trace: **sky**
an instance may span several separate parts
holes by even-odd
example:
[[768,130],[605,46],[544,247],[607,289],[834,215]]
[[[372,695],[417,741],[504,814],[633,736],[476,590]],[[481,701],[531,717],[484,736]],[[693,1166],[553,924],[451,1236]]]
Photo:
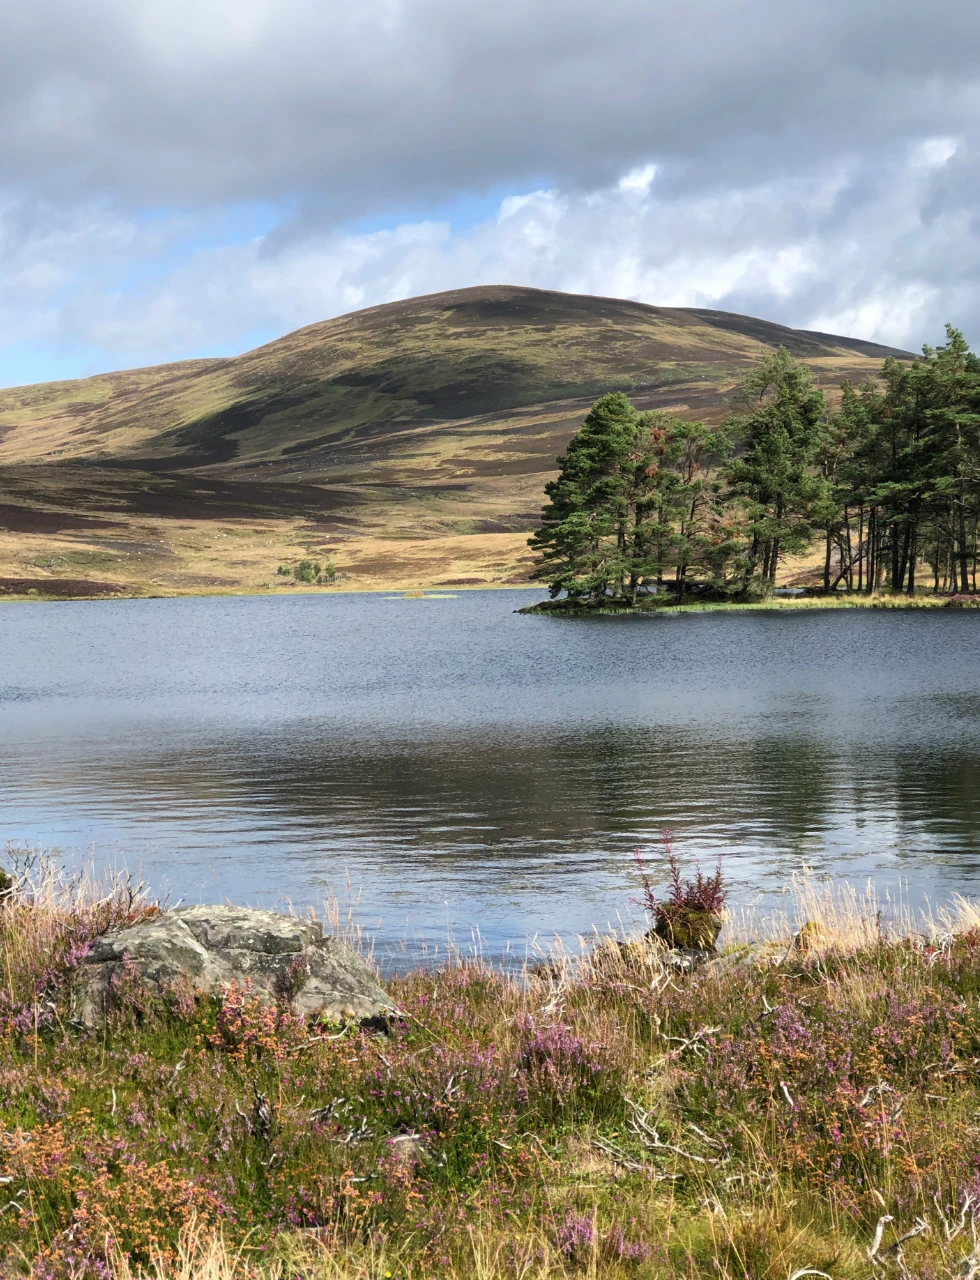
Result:
[[308,323],[386,301],[470,285],[504,283],[631,298],[658,305],[707,306],[918,349],[941,341],[947,320],[980,344],[980,4],[965,0],[592,0],[30,0],[0,0],[0,385],[15,385],[205,355],[232,355]]

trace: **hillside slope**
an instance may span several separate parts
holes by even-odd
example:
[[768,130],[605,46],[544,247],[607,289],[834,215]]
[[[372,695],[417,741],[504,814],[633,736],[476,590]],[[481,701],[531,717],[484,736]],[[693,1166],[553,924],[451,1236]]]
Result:
[[[323,550],[323,534],[351,540],[351,570],[365,537],[441,538],[499,533],[517,550],[540,508],[542,486],[571,433],[596,395],[625,389],[641,407],[660,407],[718,422],[739,379],[767,350],[781,344],[809,364],[823,386],[873,375],[891,349],[854,339],[796,330],[720,311],[651,307],[628,301],[498,286],[459,290],[372,308],[306,327],[237,358],[194,361],[0,391],[0,566],[18,556],[19,539],[68,536],[94,553],[135,520],[144,546],[170,545],[168,520],[195,535],[221,521],[241,541],[249,531],[295,552]],[[148,549],[139,568],[159,570],[145,581],[167,588],[209,586],[178,555],[169,569]],[[266,581],[270,571],[248,558],[225,572],[227,585],[247,585],[254,570]],[[57,551],[76,575],[86,567]],[[35,555],[28,566],[45,574]]]

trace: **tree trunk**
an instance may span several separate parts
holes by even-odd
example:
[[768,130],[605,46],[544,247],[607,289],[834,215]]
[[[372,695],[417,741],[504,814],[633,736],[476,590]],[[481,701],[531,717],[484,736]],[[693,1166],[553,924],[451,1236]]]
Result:
[[958,528],[960,575],[963,593],[970,591],[968,572],[968,549],[966,532],[965,499],[964,485],[961,477],[959,483],[958,506]]
[[862,593],[864,580],[866,547],[865,540],[865,524],[864,507],[862,502],[859,508],[858,558],[858,575],[857,588],[858,594]]
[[830,591],[831,558],[832,552],[832,536],[830,524],[828,523],[826,531],[825,557],[824,566],[824,583],[823,587],[824,593],[829,595]]
[[758,536],[754,534],[753,536],[746,567],[743,590],[747,590],[751,581],[754,576],[758,562],[759,552],[759,545]]
[[868,518],[867,551],[867,563],[865,584],[865,589],[868,595],[873,593],[875,586],[877,559],[877,509],[873,506],[869,509]]
[[892,584],[894,590],[901,591],[905,589],[906,578],[909,562],[911,543],[912,527],[910,522],[907,520],[902,534],[897,585]]

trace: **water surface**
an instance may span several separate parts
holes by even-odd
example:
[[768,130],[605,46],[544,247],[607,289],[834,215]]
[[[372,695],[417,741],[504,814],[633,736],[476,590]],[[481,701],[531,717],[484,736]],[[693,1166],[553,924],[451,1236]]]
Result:
[[681,853],[712,859],[719,850],[740,897],[779,890],[803,860],[822,872],[910,884],[913,898],[980,890],[980,618],[973,611],[727,613],[612,619],[527,618],[512,612],[536,597],[526,592],[484,591],[425,601],[358,595],[45,603],[0,608],[0,838],[129,865],[176,899],[301,904],[359,891],[358,917],[385,946],[479,935],[491,954],[530,935],[587,930],[631,911],[633,847],[654,847],[664,824],[674,828]]

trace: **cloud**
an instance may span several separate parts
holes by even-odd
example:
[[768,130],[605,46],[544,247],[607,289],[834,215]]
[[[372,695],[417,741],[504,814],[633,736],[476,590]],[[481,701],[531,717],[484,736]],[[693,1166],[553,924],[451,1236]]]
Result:
[[806,6],[763,0],[499,0],[490,6],[439,0],[140,0],[37,0],[30,6],[8,5],[0,63],[0,171],[15,189],[56,199],[103,197],[129,204],[199,205],[217,201],[295,199],[339,217],[503,185],[516,189],[542,175],[564,189],[600,187],[652,159],[674,165],[680,182],[725,184],[792,171],[833,154],[942,131],[951,115],[977,117],[975,49],[980,41],[980,9],[965,0],[947,0],[941,16],[912,0],[827,0]]
[[[826,0],[805,6],[766,0],[505,0],[482,6],[443,0],[98,0],[39,0],[6,8],[0,66],[0,342],[49,351],[51,370],[83,350],[91,368],[233,349],[351,308],[438,289],[501,281],[634,297],[660,304],[708,305],[915,346],[938,335],[947,316],[980,340],[980,82],[974,52],[980,41],[980,6],[948,0],[941,15],[909,0]],[[447,206],[508,191],[470,226],[445,216]]]
[[[939,137],[874,153],[877,182],[867,182],[867,164],[854,160],[813,165],[807,174],[696,193],[663,183],[652,162],[628,171],[606,187],[585,192],[543,188],[504,198],[493,216],[461,231],[441,220],[419,220],[360,235],[329,229],[297,239],[262,233],[228,244],[213,224],[128,221],[94,210],[79,224],[22,224],[13,303],[0,310],[0,336],[31,333],[66,350],[87,345],[101,367],[234,349],[336,314],[396,299],[473,284],[508,282],[569,291],[629,297],[661,305],[713,307],[913,347],[941,339],[943,322],[950,318],[980,338],[980,311],[975,286],[980,270],[980,236],[975,211],[977,158],[953,138]],[[167,268],[132,277],[140,263],[177,253]],[[115,273],[128,287],[104,285]],[[215,242],[194,248],[206,233]]]

